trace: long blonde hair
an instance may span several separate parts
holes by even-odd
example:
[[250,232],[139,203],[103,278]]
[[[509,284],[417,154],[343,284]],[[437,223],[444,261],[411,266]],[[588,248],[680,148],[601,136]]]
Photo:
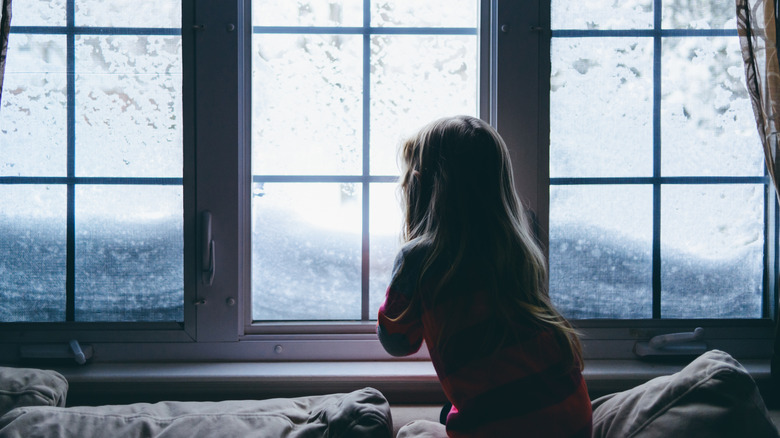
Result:
[[[512,328],[519,318],[551,331],[557,339],[570,365],[582,367],[581,345],[572,327],[550,302],[547,289],[547,272],[544,255],[531,232],[526,214],[515,192],[513,174],[507,146],[497,132],[484,121],[467,115],[435,120],[401,145],[400,156],[402,168],[401,193],[405,208],[404,241],[417,241],[428,248],[418,281],[420,285],[427,273],[436,272],[434,285],[424,289],[429,296],[422,298],[438,305],[449,305],[448,311],[456,311],[457,304],[470,293],[485,293],[485,300],[493,310],[502,337],[512,336]],[[449,334],[447,321],[444,321],[436,343],[438,348],[444,348]],[[418,306],[420,297],[416,297],[410,306]]]

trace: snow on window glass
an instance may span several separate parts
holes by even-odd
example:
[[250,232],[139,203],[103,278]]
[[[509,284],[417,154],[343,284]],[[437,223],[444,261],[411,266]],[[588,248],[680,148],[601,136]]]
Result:
[[570,2],[552,1],[552,37],[550,181],[550,293],[565,315],[575,318],[762,318],[764,259],[766,186],[760,183],[764,173],[763,155],[746,89],[732,5],[712,0],[674,0],[662,2],[662,11],[654,11],[650,0]]
[[0,321],[181,321],[183,317],[182,89],[181,4],[179,0],[154,1],[122,0],[27,0],[15,2],[0,122],[0,192],[0,302]]
[[[252,203],[252,317],[256,320],[363,320],[376,318],[400,240],[400,209],[395,193],[398,170],[396,150],[401,139],[435,118],[458,114],[477,115],[477,1],[381,1],[276,2],[255,0],[253,6],[252,155],[253,190]],[[393,26],[392,33],[376,30]]]

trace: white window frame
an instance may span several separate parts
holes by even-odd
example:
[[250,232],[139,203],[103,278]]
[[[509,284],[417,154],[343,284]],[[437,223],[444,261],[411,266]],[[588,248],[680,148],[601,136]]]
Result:
[[[183,2],[184,122],[184,323],[0,323],[0,355],[5,363],[20,363],[20,346],[47,343],[67,343],[71,338],[94,347],[94,362],[192,361],[368,361],[427,360],[426,350],[404,360],[389,357],[375,338],[375,322],[335,323],[252,323],[249,302],[251,294],[251,229],[250,91],[251,29],[250,0],[238,0],[231,2]],[[537,217],[540,240],[546,248],[549,225],[549,142],[550,2],[519,2],[508,0],[481,0],[480,59],[480,95],[480,115],[495,125],[510,146],[518,193]],[[586,359],[634,359],[633,344],[657,334],[705,328],[708,346],[728,351],[739,358],[770,358],[774,333],[776,300],[770,304],[771,316],[758,320],[586,320],[574,322],[582,334]],[[198,240],[200,212],[213,213],[213,235],[216,251],[216,272],[212,285],[203,284],[197,261],[203,255]],[[776,249],[777,204],[772,200],[767,219],[767,241]],[[769,280],[778,270],[773,248],[768,264]],[[773,291],[777,287],[771,279],[765,285]]]

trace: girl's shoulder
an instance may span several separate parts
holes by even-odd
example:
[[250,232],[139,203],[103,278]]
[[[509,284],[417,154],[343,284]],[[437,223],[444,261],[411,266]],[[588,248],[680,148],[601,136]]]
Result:
[[424,259],[428,254],[432,248],[432,244],[429,239],[418,237],[407,242],[401,247],[395,261],[400,261],[416,259]]
[[403,245],[396,256],[393,268],[391,284],[394,289],[405,294],[411,294],[416,287],[426,261],[431,250],[431,244],[426,240],[418,238],[410,241]]

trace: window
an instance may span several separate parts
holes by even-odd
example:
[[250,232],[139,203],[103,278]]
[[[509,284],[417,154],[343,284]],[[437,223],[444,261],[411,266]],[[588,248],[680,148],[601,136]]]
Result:
[[182,135],[180,2],[170,1],[147,8],[147,14],[130,14],[129,2],[69,2],[21,2],[15,5],[0,143],[3,149],[0,176],[1,223],[4,237],[0,250],[4,322],[183,321]]
[[252,215],[252,320],[342,320],[365,321],[376,319],[399,243],[401,216],[395,192],[398,170],[395,150],[401,139],[427,122],[446,115],[477,114],[479,59],[477,55],[479,3],[475,0],[418,3],[413,1],[373,2],[358,1],[295,3],[254,2],[253,22]]
[[661,5],[644,2],[583,6],[554,1],[552,12],[552,42],[550,171],[551,175],[550,232],[551,294],[571,318],[674,318],[762,318],[770,315],[764,290],[765,210],[772,199],[747,94],[733,8],[720,2],[669,2]]
[[[658,333],[705,327],[707,343],[738,355],[768,357],[774,327],[776,228],[774,194],[770,192],[743,82],[731,8],[684,8],[681,3],[646,0],[616,4],[558,2],[362,0],[278,2],[255,0],[217,5],[167,2],[147,8],[117,0],[40,0],[15,7],[0,130],[0,218],[11,231],[0,242],[1,260],[0,355],[17,359],[19,344],[78,341],[92,344],[103,361],[171,360],[286,360],[389,359],[374,336],[374,319],[386,286],[401,226],[395,191],[397,175],[395,148],[402,137],[438,116],[467,112],[491,121],[511,146],[518,192],[536,214],[539,237],[550,254],[552,298],[583,332],[587,358],[630,358],[634,342]],[[129,7],[156,12],[124,19]],[[213,265],[213,282],[202,273]],[[51,305],[37,301],[51,295]]]
[[725,342],[730,351],[739,351],[734,339],[752,340],[750,355],[766,354],[768,345],[757,340],[771,338],[776,297],[774,261],[777,253],[776,202],[764,165],[745,83],[733,8],[722,2],[647,1],[613,4],[552,2],[551,13],[549,249],[552,299],[596,339],[606,336],[621,339],[620,330],[600,333],[592,328],[627,327],[622,339],[632,340],[678,329],[704,326],[709,343]]

